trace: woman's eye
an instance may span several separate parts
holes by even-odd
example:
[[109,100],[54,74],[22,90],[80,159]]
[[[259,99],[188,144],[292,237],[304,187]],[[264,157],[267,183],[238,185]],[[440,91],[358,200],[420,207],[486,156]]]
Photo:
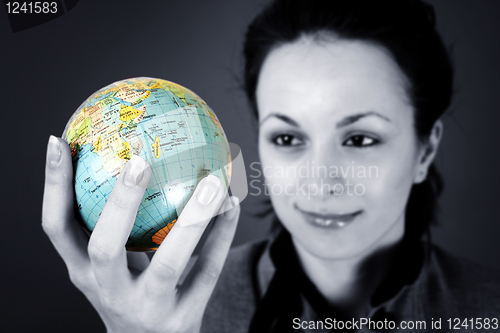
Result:
[[297,146],[302,144],[302,140],[299,139],[292,135],[288,134],[285,134],[276,136],[273,140],[272,140],[275,145],[282,146]]
[[372,138],[364,135],[354,135],[347,139],[344,143],[344,145],[362,148],[367,147],[374,145],[378,143],[378,140]]

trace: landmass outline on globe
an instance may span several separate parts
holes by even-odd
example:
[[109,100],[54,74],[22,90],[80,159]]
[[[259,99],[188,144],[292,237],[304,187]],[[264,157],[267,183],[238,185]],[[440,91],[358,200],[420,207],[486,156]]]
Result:
[[231,177],[231,152],[225,133],[216,115],[200,97],[190,90],[178,84],[166,80],[146,77],[139,77],[118,81],[98,90],[83,102],[67,123],[63,136],[70,145],[75,175],[75,193],[79,220],[90,233],[94,229],[112,188],[125,164],[135,154],[149,162],[153,173],[144,197],[139,208],[135,223],[126,245],[128,251],[155,251],[172,228],[200,180],[210,174],[218,176],[227,192]]

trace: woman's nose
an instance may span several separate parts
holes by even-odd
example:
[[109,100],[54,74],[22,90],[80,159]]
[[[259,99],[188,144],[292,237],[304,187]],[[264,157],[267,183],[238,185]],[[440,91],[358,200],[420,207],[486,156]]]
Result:
[[348,163],[341,158],[340,154],[336,156],[332,153],[327,151],[322,151],[308,157],[308,158],[305,162],[307,173],[300,175],[300,181],[301,185],[307,187],[309,196],[325,200],[332,196],[339,196],[343,194],[348,176],[345,170],[348,166]]

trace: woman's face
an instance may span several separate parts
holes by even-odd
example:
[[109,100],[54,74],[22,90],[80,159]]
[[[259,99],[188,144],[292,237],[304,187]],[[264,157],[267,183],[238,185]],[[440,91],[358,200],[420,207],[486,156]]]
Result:
[[401,238],[404,232],[404,211],[413,182],[420,181],[422,148],[418,141],[414,127],[414,111],[406,92],[408,82],[401,70],[384,48],[367,42],[307,37],[293,43],[283,45],[271,51],[262,67],[256,92],[259,115],[259,152],[267,187],[273,206],[279,218],[291,234],[296,246],[315,256],[327,259],[350,258],[371,252],[384,245],[393,243]]

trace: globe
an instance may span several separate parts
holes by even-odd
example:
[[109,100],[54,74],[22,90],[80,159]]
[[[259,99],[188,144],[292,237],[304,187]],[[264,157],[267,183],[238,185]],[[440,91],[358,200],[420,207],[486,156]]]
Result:
[[126,244],[126,249],[132,251],[153,251],[157,249],[172,228],[200,180],[210,174],[217,176],[227,191],[231,175],[231,157],[229,144],[218,118],[206,103],[192,91],[175,83],[155,78],[140,77],[118,81],[97,91],[85,100],[68,121],[63,134],[71,149],[75,183],[75,193],[79,220],[89,232],[93,230],[115,183],[126,162],[136,154],[150,163],[152,170],[152,176],[140,205],[134,225]]

